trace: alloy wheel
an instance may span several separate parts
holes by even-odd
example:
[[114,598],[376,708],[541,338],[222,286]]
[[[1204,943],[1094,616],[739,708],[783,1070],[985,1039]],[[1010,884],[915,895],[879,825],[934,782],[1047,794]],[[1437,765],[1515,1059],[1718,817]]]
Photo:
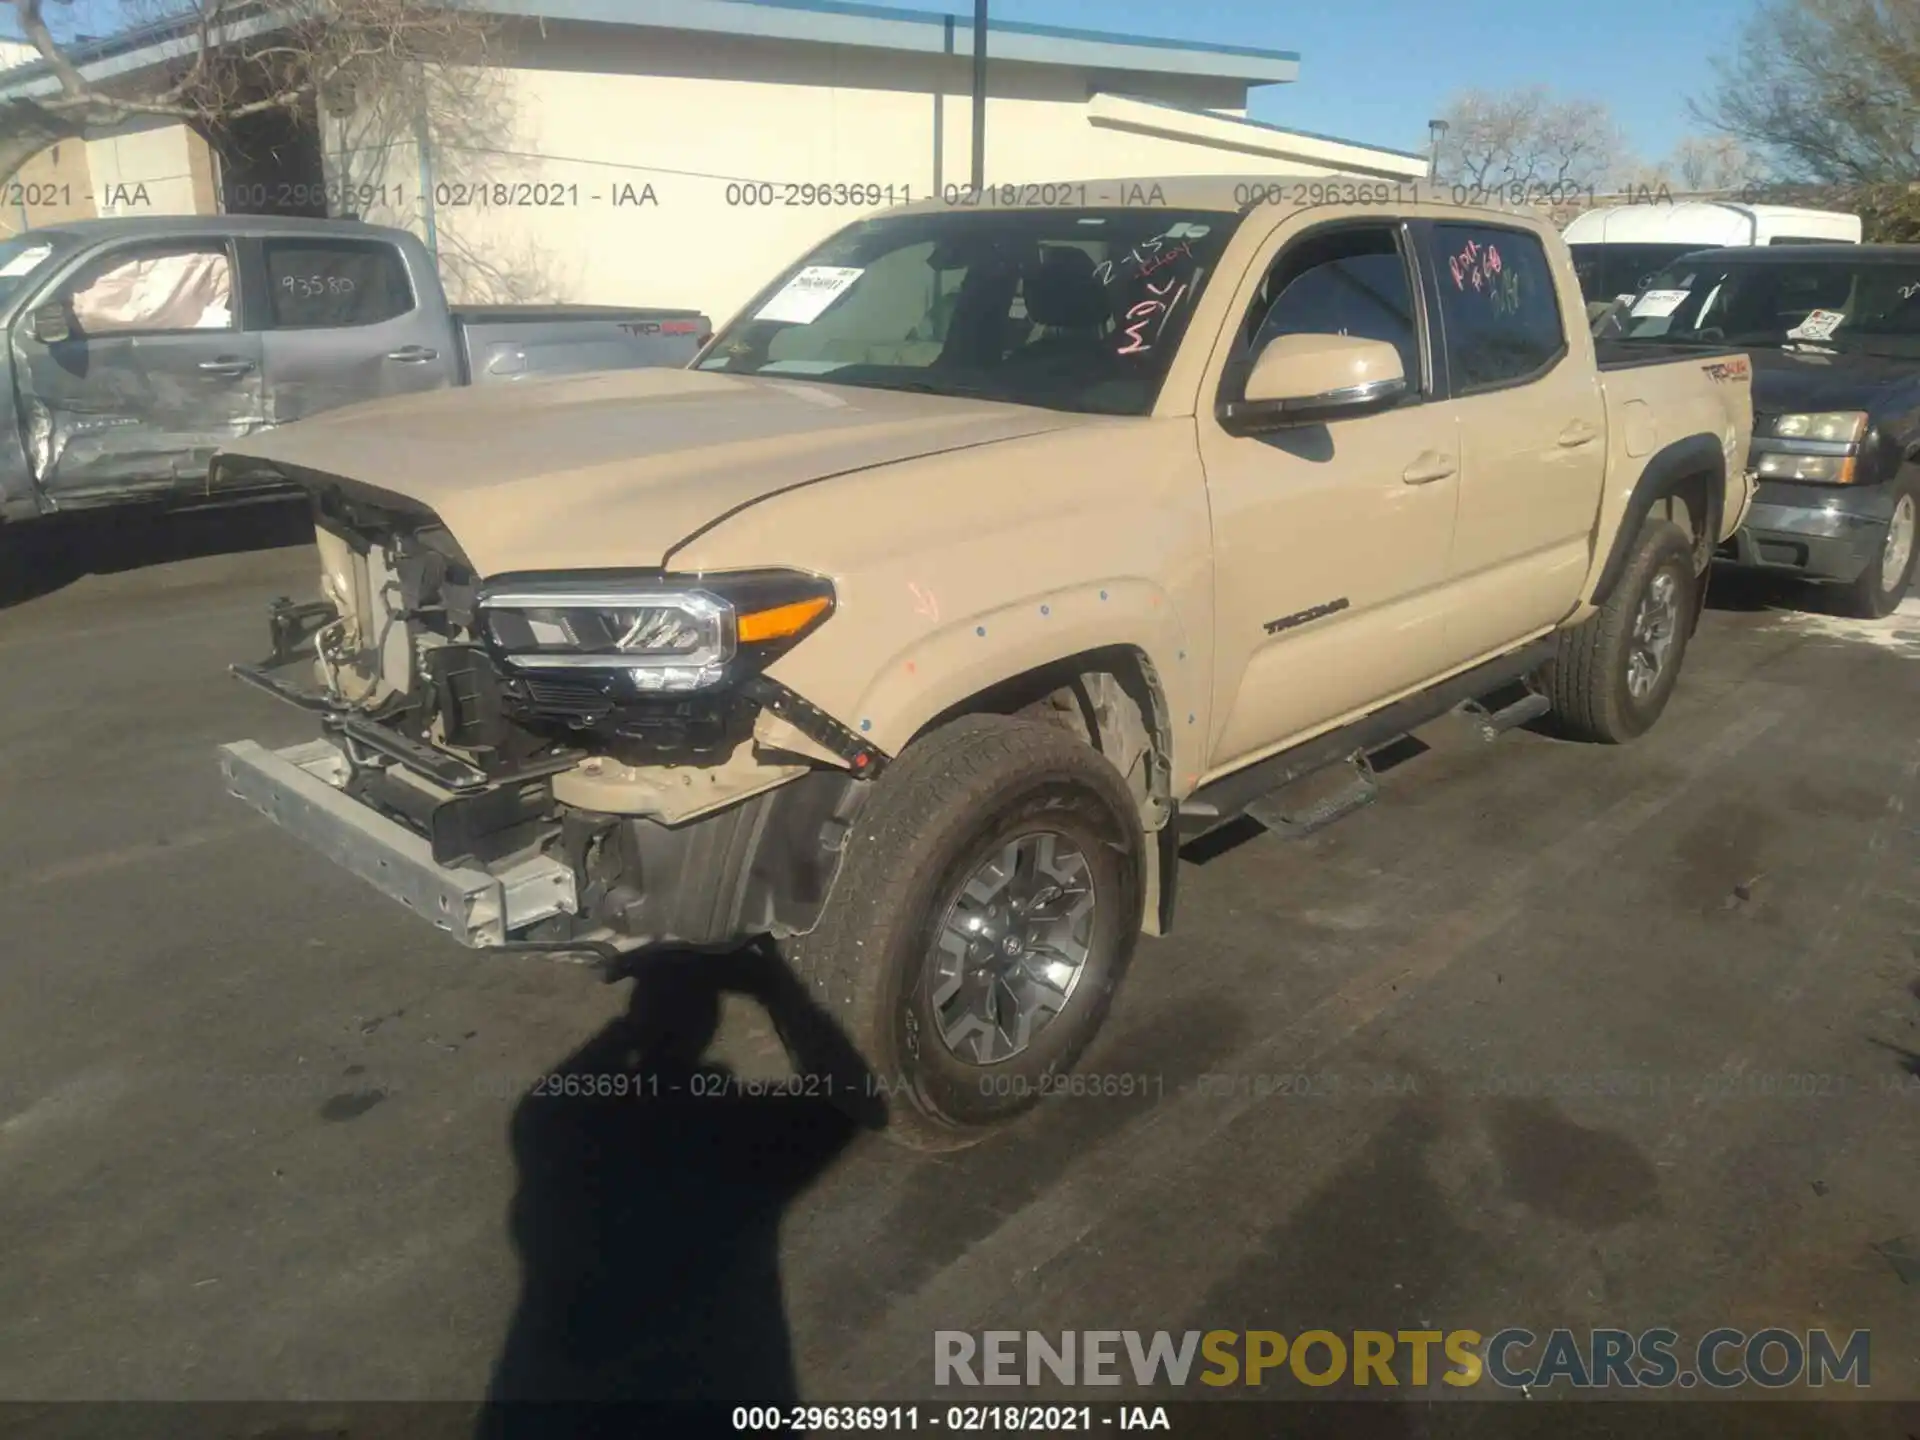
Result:
[[929,957],[932,1005],[942,1042],[956,1058],[973,1065],[994,1065],[1019,1055],[1068,1004],[1085,971],[1092,944],[1096,899],[1088,859],[1067,837],[1052,831],[1033,831],[1006,839],[980,860],[947,905]]
[[1888,592],[1894,591],[1905,578],[1915,538],[1916,524],[1915,500],[1913,494],[1903,494],[1899,498],[1889,524],[1880,567],[1881,586]]
[[1679,582],[1672,569],[1663,569],[1654,576],[1636,611],[1627,666],[1627,683],[1630,694],[1637,699],[1645,699],[1655,688],[1670,656],[1680,624]]

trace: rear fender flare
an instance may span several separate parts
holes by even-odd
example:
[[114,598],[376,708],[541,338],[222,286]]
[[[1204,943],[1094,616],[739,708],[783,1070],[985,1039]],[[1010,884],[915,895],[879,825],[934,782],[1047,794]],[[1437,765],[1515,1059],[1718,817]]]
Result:
[[1720,439],[1702,432],[1671,443],[1652,455],[1629,495],[1604,564],[1587,603],[1595,607],[1605,605],[1627,567],[1640,531],[1657,504],[1675,495],[1697,476],[1707,475],[1707,512],[1702,521],[1705,546],[1709,555],[1718,540],[1725,498],[1727,461]]

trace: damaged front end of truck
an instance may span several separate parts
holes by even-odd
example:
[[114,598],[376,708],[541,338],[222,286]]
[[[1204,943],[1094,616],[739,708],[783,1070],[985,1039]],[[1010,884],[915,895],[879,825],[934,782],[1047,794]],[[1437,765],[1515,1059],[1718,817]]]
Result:
[[[247,740],[220,749],[228,789],[268,817],[470,948],[537,950],[609,963],[648,947],[727,948],[752,935],[790,936],[811,929],[827,896],[864,791],[887,757],[766,674],[769,664],[832,619],[837,598],[828,578],[787,569],[688,574],[643,569],[479,576],[446,526],[423,504],[366,485],[280,466],[274,472],[310,493],[322,566],[322,599],[273,605],[270,655],[233,673],[317,718],[316,739],[278,751]],[[235,457],[222,463],[257,472],[261,463]]]

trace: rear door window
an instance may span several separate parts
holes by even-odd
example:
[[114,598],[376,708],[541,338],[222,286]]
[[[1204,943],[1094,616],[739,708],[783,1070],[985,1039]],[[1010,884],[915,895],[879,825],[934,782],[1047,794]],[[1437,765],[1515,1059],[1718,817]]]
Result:
[[394,246],[376,241],[299,238],[291,240],[267,239],[262,243],[274,329],[345,328],[377,324],[408,314],[414,307],[414,297],[402,256]]
[[1544,375],[1567,351],[1556,283],[1540,239],[1527,232],[1487,226],[1442,223],[1430,227],[1429,259],[1435,270],[1453,391],[1462,394],[1520,384]]

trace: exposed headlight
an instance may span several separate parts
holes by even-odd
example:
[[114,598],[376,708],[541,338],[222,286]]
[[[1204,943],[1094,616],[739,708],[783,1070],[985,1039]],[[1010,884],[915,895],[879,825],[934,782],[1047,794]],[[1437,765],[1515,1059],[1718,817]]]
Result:
[[1787,414],[1774,417],[1769,433],[1777,438],[1849,443],[1858,442],[1866,432],[1869,417],[1865,412],[1849,411]]
[[1757,455],[1756,473],[1760,479],[1799,481],[1817,483],[1845,484],[1853,482],[1857,458],[1852,455],[1816,455],[1775,451]]
[[711,576],[614,575],[578,577],[507,577],[486,586],[478,601],[484,637],[507,664],[520,671],[563,670],[592,672],[599,678],[623,677],[634,693],[690,692],[718,686],[737,668],[759,668],[813,629],[832,612],[835,592],[824,578],[791,572],[741,572]]

